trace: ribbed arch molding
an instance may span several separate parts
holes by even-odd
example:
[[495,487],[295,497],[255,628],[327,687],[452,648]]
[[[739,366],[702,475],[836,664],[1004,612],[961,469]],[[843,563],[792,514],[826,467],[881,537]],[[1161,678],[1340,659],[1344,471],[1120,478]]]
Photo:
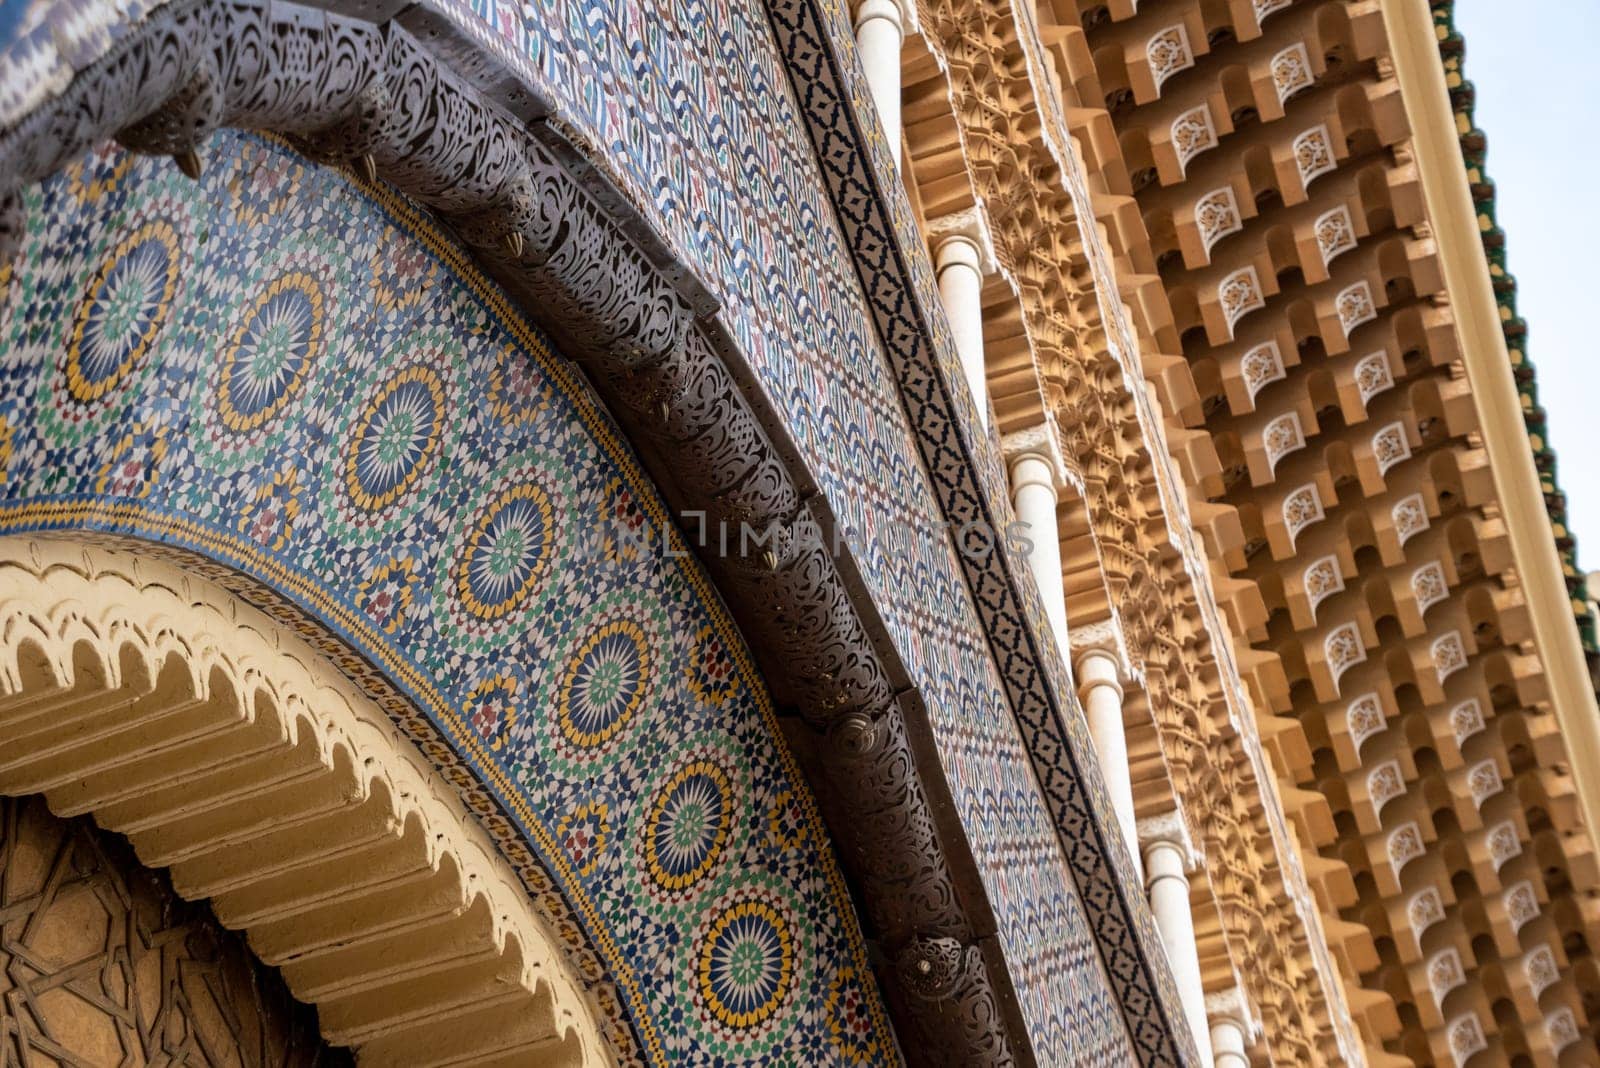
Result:
[[612,1064],[590,1003],[520,881],[444,780],[384,713],[301,639],[233,595],[161,560],[61,541],[0,538],[0,794],[42,794],[58,816],[84,815],[129,838],[143,864],[169,869],[175,890],[188,899],[208,899],[223,925],[244,931],[260,960],[280,968],[295,996],[317,1007],[323,1035],[371,1064],[570,1066]]

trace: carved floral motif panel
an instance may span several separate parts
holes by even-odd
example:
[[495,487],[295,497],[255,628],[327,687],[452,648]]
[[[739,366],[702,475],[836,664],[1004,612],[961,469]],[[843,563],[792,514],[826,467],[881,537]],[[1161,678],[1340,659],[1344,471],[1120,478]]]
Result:
[[1196,203],[1194,210],[1196,224],[1204,249],[1209,253],[1215,243],[1223,237],[1243,229],[1236,198],[1231,186],[1224,186],[1200,198]]

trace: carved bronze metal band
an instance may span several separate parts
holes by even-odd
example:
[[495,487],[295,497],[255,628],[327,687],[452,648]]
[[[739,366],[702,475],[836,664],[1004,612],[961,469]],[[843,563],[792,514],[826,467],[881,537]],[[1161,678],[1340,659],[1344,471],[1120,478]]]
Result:
[[[226,125],[289,135],[311,158],[349,163],[370,180],[381,178],[444,217],[494,276],[584,369],[675,505],[704,511],[710,521],[781,531],[773,542],[705,561],[756,652],[778,701],[800,711],[790,731],[849,874],[907,1058],[919,1064],[1032,1064],[1032,1054],[999,955],[982,950],[994,927],[965,843],[935,817],[929,791],[945,797],[938,762],[917,759],[907,730],[905,675],[847,558],[842,573],[828,544],[831,518],[702,287],[656,243],[621,195],[581,161],[538,99],[490,57],[474,55],[470,81],[393,20],[383,25],[266,0],[177,0],[125,35],[104,58],[79,73],[63,93],[0,135],[0,206],[109,135],[135,151],[168,154],[192,172],[208,135]],[[465,49],[444,21],[415,8],[402,18],[438,37],[441,53]],[[15,233],[15,211],[0,222],[0,240]]]

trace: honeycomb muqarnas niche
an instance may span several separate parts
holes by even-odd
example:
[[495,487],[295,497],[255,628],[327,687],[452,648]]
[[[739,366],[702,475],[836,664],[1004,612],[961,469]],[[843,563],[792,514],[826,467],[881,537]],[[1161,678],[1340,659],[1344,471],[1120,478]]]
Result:
[[778,736],[769,700],[740,640],[698,565],[626,538],[628,530],[664,528],[664,505],[574,371],[410,207],[309,163],[272,141],[224,133],[212,143],[204,176],[194,183],[169,165],[102,148],[26,195],[27,240],[6,274],[0,341],[8,358],[0,389],[0,527],[9,532],[68,530],[222,567],[256,598],[339,636],[428,716],[409,726],[422,751],[467,792],[485,793],[508,819],[487,821],[520,872],[549,871],[555,885],[533,888],[585,974],[623,1021],[614,1033],[647,1061],[883,1062],[897,1058],[846,893],[810,798]]

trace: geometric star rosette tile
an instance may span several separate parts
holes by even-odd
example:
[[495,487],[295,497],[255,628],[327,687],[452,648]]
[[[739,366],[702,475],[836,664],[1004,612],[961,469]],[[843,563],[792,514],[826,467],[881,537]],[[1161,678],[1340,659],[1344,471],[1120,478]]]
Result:
[[0,531],[76,530],[204,557],[335,638],[421,708],[433,735],[418,742],[453,783],[487,791],[557,887],[553,924],[598,953],[645,1058],[658,1063],[711,1056],[727,1063],[859,1062],[864,1035],[889,1036],[847,895],[805,786],[782,742],[767,694],[699,564],[614,533],[663,525],[666,506],[570,366],[407,205],[380,197],[266,139],[224,132],[208,142],[205,173],[194,183],[166,162],[100,149],[25,196],[27,232],[0,310],[0,417],[5,423]]

